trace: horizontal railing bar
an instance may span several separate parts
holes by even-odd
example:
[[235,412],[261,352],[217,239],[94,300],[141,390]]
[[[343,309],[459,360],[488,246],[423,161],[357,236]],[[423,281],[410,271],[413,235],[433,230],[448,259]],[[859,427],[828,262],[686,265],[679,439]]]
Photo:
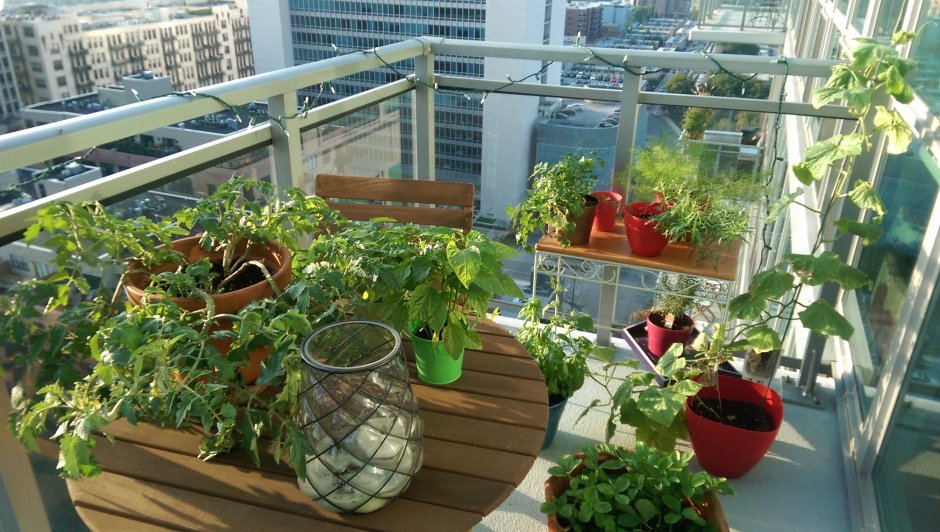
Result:
[[190,174],[236,156],[271,144],[271,124],[262,124],[246,130],[233,133],[223,138],[122,171],[4,211],[0,212],[0,246],[18,239],[41,208],[54,202],[65,201],[76,203],[86,201],[99,201],[103,203],[111,203],[147,190],[156,186]]
[[406,78],[377,87],[321,106],[311,110],[304,116],[297,117],[302,132],[324,123],[404,94],[414,89],[414,84],[410,78]]
[[[93,146],[110,142],[227,109],[212,98],[165,96],[0,136],[0,153],[4,154],[0,172],[11,170],[84,150]],[[354,53],[227,82],[199,89],[199,93],[218,97],[230,104],[241,105],[257,100],[264,100],[272,95],[330,81],[334,79],[383,66],[383,61],[393,63],[412,58],[423,53],[425,45],[418,40],[412,39],[376,49],[381,59],[374,54]]]
[[[850,114],[844,106],[828,105],[818,109],[807,103],[789,102],[780,103],[774,100],[770,100],[662,93],[645,91],[640,93],[638,101],[642,104],[648,104],[714,108],[767,113],[776,113],[809,116],[855,120],[855,116]],[[506,86],[506,82],[502,81],[454,76],[435,76],[435,80],[440,87],[454,90],[489,91],[500,89],[498,93],[578,99],[586,99],[616,102],[621,101],[621,90],[521,83]]]
[[[600,65],[606,65],[603,61],[593,57],[587,48],[583,47],[457,40],[427,37],[419,39],[428,43],[433,53],[546,61],[554,61]],[[749,56],[729,54],[708,54],[727,70],[734,73],[826,77],[830,74],[831,68],[842,61],[796,58],[787,58],[785,64],[781,58],[761,56]],[[717,71],[719,67],[702,53],[655,51],[590,47],[595,55],[616,65],[621,65],[626,55],[629,59],[627,66],[634,68],[645,66],[653,68]]]

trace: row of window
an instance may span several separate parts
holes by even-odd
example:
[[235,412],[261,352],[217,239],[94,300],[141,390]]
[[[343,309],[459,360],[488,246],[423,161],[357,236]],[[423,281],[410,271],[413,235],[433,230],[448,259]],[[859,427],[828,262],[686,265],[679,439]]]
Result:
[[473,2],[460,2],[466,4],[478,4],[480,8],[466,7],[451,7],[408,5],[397,3],[389,4],[364,1],[305,0],[304,0],[291,0],[289,4],[292,10],[301,10],[350,14],[361,14],[385,16],[395,16],[456,21],[485,21],[485,0],[477,0]]
[[387,35],[399,35],[408,36],[425,35],[472,40],[483,40],[485,36],[485,31],[483,27],[472,27],[456,25],[434,24],[419,22],[405,22],[340,18],[335,18],[327,16],[301,15],[291,15],[291,28],[307,28],[332,31],[357,31]]

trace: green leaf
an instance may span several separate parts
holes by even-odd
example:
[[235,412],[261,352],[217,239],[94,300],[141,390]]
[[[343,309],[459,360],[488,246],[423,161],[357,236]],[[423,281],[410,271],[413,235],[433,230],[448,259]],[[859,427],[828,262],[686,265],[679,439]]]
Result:
[[65,476],[72,479],[79,479],[83,477],[96,475],[100,472],[100,468],[91,455],[91,449],[95,444],[94,440],[84,440],[71,434],[65,434],[59,442],[60,446],[59,461],[57,467],[62,470]]
[[789,206],[794,200],[802,195],[804,189],[800,188],[792,193],[784,195],[772,203],[767,210],[767,216],[765,222],[769,223],[779,218],[787,210]]
[[913,41],[916,36],[916,32],[912,31],[898,31],[892,34],[891,43],[896,46],[903,45],[907,44]]
[[750,292],[746,292],[731,300],[728,307],[730,316],[737,319],[748,320],[759,318],[766,306],[766,300],[754,297]]
[[818,87],[813,91],[812,98],[812,105],[817,109],[833,101],[844,98],[845,88],[841,86],[827,86]]
[[824,336],[838,336],[846,340],[850,339],[854,331],[853,326],[828,303],[822,300],[817,300],[800,313],[798,315],[801,322],[807,328]]
[[837,282],[843,289],[852,290],[870,284],[870,278],[862,271],[854,267],[847,265],[834,253],[830,251],[826,251],[817,256],[798,254],[788,254],[784,257],[791,265],[793,269],[805,284],[812,286],[820,285],[826,282]]
[[756,298],[764,298],[775,299],[782,296],[792,289],[794,281],[794,276],[790,273],[771,270],[759,272],[753,277],[748,291]]
[[616,521],[619,526],[625,529],[630,530],[635,529],[644,522],[638,514],[631,512],[624,512],[618,516]]
[[873,123],[876,128],[884,131],[887,141],[886,151],[891,154],[903,154],[907,151],[913,137],[912,131],[906,122],[897,111],[887,109],[883,106],[876,106],[876,112]]
[[871,209],[876,214],[873,218],[874,223],[881,223],[886,210],[885,206],[879,195],[869,182],[860,180],[855,182],[854,188],[846,195],[861,209]]
[[447,319],[447,307],[445,296],[429,284],[422,284],[413,291],[409,304],[408,312],[410,320],[428,324],[433,330],[437,331],[443,328],[444,324]]
[[794,175],[804,184],[809,185],[815,181],[823,179],[826,175],[829,165],[850,156],[854,156],[861,153],[866,137],[858,133],[839,134],[817,143],[805,150],[804,161],[793,166]]
[[680,394],[668,388],[649,388],[640,393],[636,401],[637,407],[650,419],[664,426],[671,426],[679,412],[684,410],[686,396]]
[[760,325],[748,330],[746,335],[748,343],[756,352],[760,353],[773,351],[781,349],[781,341],[778,334],[773,329],[766,325]]
[[677,512],[681,511],[681,502],[678,498],[673,495],[666,493],[664,493],[662,497],[663,502],[667,508]]
[[879,227],[873,224],[857,222],[851,219],[844,218],[835,222],[836,227],[842,232],[854,235],[860,237],[865,245],[869,245],[880,239],[884,231]]
[[456,275],[465,288],[469,288],[476,278],[480,270],[481,264],[481,256],[479,250],[475,247],[469,247],[465,249],[461,249],[452,241],[447,244],[447,251],[448,262]]
[[655,505],[649,500],[644,498],[637,500],[634,506],[644,522],[648,522],[659,514],[659,511]]
[[670,378],[686,366],[686,360],[683,355],[684,349],[684,345],[676,343],[670,346],[666,352],[660,358],[656,365],[656,371],[665,377]]

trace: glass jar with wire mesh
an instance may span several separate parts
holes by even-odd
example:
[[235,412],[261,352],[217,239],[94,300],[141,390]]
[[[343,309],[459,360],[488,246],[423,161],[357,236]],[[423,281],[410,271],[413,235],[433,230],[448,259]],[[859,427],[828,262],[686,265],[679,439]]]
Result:
[[298,421],[315,453],[307,456],[306,479],[298,479],[300,488],[323,508],[336,512],[368,513],[382,508],[406,489],[422,464],[422,425],[415,397],[410,386],[408,369],[401,345],[400,335],[387,325],[368,321],[344,321],[316,329],[301,345],[301,354],[305,363],[302,390],[299,400]]

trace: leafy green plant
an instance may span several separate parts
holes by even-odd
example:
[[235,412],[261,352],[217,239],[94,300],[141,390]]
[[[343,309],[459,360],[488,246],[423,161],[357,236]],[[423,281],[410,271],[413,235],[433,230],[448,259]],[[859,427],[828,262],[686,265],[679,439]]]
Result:
[[[814,207],[796,201],[802,190],[786,195],[770,207],[770,221],[788,209],[790,203],[796,203],[819,218],[819,229],[808,254],[787,253],[781,262],[753,276],[747,291],[731,301],[729,307],[730,316],[745,322],[736,331],[726,349],[730,351],[747,348],[759,353],[781,349],[780,335],[767,324],[774,319],[781,318],[787,323],[797,320],[806,328],[825,337],[834,336],[849,339],[854,331],[853,326],[827,301],[818,299],[809,304],[801,302],[800,295],[805,287],[834,283],[846,292],[870,284],[871,280],[864,272],[847,264],[829,247],[835,238],[858,237],[863,245],[869,245],[880,237],[883,231],[878,225],[885,213],[885,206],[875,189],[865,180],[851,181],[856,157],[873,147],[878,138],[884,136],[887,153],[904,154],[912,138],[912,130],[897,111],[873,102],[892,99],[902,104],[912,101],[912,91],[905,78],[915,66],[913,61],[899,56],[895,46],[907,44],[915,37],[912,32],[897,32],[890,45],[868,38],[857,39],[847,62],[834,67],[826,84],[813,92],[813,104],[818,107],[837,100],[844,101],[852,114],[859,117],[852,131],[834,135],[807,148],[804,160],[792,167],[793,173],[804,185],[814,186],[831,174],[833,185]],[[856,205],[861,213],[860,217],[834,219],[838,204],[847,199]],[[859,221],[870,215],[870,222]]]
[[332,273],[332,282],[350,293],[348,304],[358,312],[390,323],[403,330],[409,321],[422,323],[434,343],[440,341],[451,356],[458,358],[465,348],[477,349],[482,346],[474,327],[479,318],[485,316],[490,299],[497,293],[513,297],[524,297],[515,282],[502,271],[503,261],[516,253],[512,248],[489,239],[480,232],[441,227],[425,228],[404,224],[385,227],[381,219],[370,223],[347,222],[336,234],[315,240],[308,255],[314,268]]
[[[319,198],[308,198],[300,190],[286,190],[280,195],[268,184],[234,178],[214,195],[173,218],[156,222],[143,218],[124,220],[112,216],[100,204],[56,204],[42,209],[25,238],[53,251],[58,271],[47,277],[22,282],[0,298],[0,337],[18,340],[7,349],[17,370],[10,427],[27,449],[38,450],[37,439],[51,432],[60,445],[60,466],[63,476],[78,478],[101,472],[92,451],[107,425],[122,417],[131,423],[146,422],[175,426],[192,425],[203,429],[200,456],[210,457],[236,446],[244,447],[257,465],[260,434],[272,438],[276,460],[286,455],[299,475],[305,475],[305,456],[310,450],[305,438],[291,418],[300,383],[298,341],[318,322],[336,318],[333,302],[316,288],[318,280],[296,285],[268,299],[253,302],[236,314],[216,314],[211,304],[197,310],[184,310],[169,298],[146,298],[138,305],[127,305],[121,296],[125,274],[117,275],[131,259],[149,265],[184,260],[166,246],[175,236],[204,230],[203,243],[221,250],[243,239],[276,239],[296,253],[296,239],[327,226],[334,214]],[[237,371],[260,345],[271,350],[254,385],[245,382]],[[264,385],[280,386],[283,391],[272,398],[260,395]],[[219,342],[232,344],[226,355],[220,354]],[[90,277],[103,279],[94,289]],[[302,261],[296,264],[299,273],[305,266]],[[232,253],[234,265],[240,254]]]
[[656,296],[655,303],[651,312],[656,312],[660,314],[670,322],[674,322],[685,316],[690,318],[698,305],[696,299],[701,289],[701,281],[697,278],[692,276],[679,274],[662,274],[658,280],[657,287],[663,291]]
[[603,161],[584,156],[580,157],[569,153],[558,162],[550,166],[546,163],[536,163],[531,176],[531,186],[526,197],[519,205],[507,207],[507,211],[516,234],[517,243],[531,251],[528,240],[531,233],[540,228],[544,231],[554,227],[560,244],[564,246],[571,245],[567,235],[575,228],[574,219],[582,212],[585,205],[585,196],[589,194],[597,179],[595,172],[595,164],[603,165]]
[[653,218],[659,230],[673,243],[684,242],[690,245],[696,263],[709,262],[717,264],[728,249],[748,234],[750,224],[749,205],[758,193],[754,175],[715,173],[712,163],[713,155],[706,152],[703,145],[673,146],[660,142],[646,147],[637,154],[630,185],[640,199],[660,202],[669,207]]
[[548,470],[552,476],[568,480],[568,486],[562,494],[541,505],[541,512],[556,516],[561,525],[571,530],[707,530],[709,525],[697,510],[705,502],[706,492],[733,495],[735,491],[725,479],[714,477],[705,472],[692,473],[688,466],[692,455],[687,453],[657,451],[639,443],[634,451],[602,444],[586,448],[578,455],[564,455]]
[[[571,396],[582,387],[589,372],[587,357],[593,356],[602,360],[609,360],[613,354],[612,348],[597,346],[587,337],[573,334],[575,330],[586,331],[594,331],[593,321],[589,315],[572,311],[566,314],[559,310],[559,299],[556,292],[556,298],[543,308],[540,300],[536,298],[530,299],[520,310],[519,315],[523,320],[523,325],[515,334],[518,340],[534,358],[544,378],[549,394],[550,404],[555,404]],[[550,315],[547,324],[542,325],[541,320],[544,315]]]

